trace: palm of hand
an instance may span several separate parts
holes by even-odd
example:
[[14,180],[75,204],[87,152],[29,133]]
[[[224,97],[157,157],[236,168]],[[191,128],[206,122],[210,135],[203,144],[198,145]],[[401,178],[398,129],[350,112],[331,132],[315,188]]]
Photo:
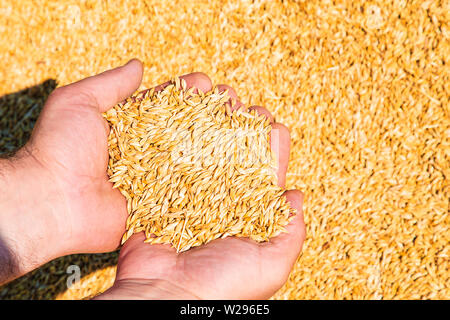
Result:
[[262,299],[269,298],[287,280],[290,270],[300,251],[304,236],[302,223],[298,220],[289,226],[290,235],[285,234],[268,243],[257,243],[249,239],[232,237],[213,241],[203,246],[179,254],[168,245],[150,245],[143,243],[144,235],[140,234],[135,235],[126,242],[120,253],[119,262],[116,279],[116,283],[139,280],[143,283],[150,283],[156,279],[165,282],[164,287],[177,288],[176,292],[184,292],[181,296],[173,296],[170,298],[231,299]]
[[114,250],[119,244],[120,238],[124,231],[124,226],[126,218],[126,205],[125,200],[118,190],[113,190],[106,174],[108,157],[107,150],[107,141],[108,129],[107,124],[97,109],[84,105],[63,106],[53,105],[60,102],[56,93],[58,100],[50,98],[36,126],[28,147],[52,180],[51,183],[57,186],[66,207],[58,218],[62,218],[61,225],[70,224],[68,228],[72,234],[72,244],[78,251],[93,252]]

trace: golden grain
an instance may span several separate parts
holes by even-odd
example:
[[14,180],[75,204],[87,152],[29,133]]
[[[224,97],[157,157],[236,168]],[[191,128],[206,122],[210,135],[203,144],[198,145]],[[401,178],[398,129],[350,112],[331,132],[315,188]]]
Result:
[[230,236],[244,236],[259,241],[264,241],[280,233],[291,219],[294,212],[285,201],[282,189],[277,186],[276,160],[271,151],[269,141],[270,123],[265,116],[259,116],[256,111],[246,112],[241,110],[231,113],[226,109],[229,98],[227,92],[219,92],[217,88],[205,93],[196,93],[192,88],[186,92],[186,82],[176,77],[171,84],[160,91],[141,92],[114,107],[104,114],[111,126],[108,142],[110,159],[108,169],[110,180],[127,198],[128,218],[122,244],[135,233],[145,231],[146,243],[169,243],[179,251],[184,251],[215,239]]

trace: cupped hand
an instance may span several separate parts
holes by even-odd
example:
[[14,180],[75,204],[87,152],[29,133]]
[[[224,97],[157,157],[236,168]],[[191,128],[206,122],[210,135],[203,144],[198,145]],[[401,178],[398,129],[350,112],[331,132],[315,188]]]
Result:
[[[287,228],[288,232],[273,238],[268,242],[258,243],[247,238],[231,237],[215,240],[205,245],[179,253],[169,245],[156,244],[152,245],[144,243],[145,235],[141,233],[133,235],[123,246],[120,252],[115,285],[97,298],[103,299],[265,299],[273,295],[286,281],[293,265],[300,253],[305,236],[305,228],[302,209],[303,197],[302,193],[296,190],[290,190],[285,193],[288,202],[298,212]],[[258,113],[266,115],[271,121],[271,147],[278,159],[278,184],[284,188],[290,147],[289,130],[283,125],[275,122],[269,111],[259,106],[252,106]],[[212,86],[209,78],[200,72],[183,76],[188,87],[196,87],[205,92],[210,90]],[[228,90],[231,99],[235,99],[234,108],[245,108],[232,88],[225,85],[219,85],[220,91]]]
[[126,201],[119,191],[112,188],[112,183],[108,182],[107,170],[108,158],[107,138],[109,133],[109,127],[102,113],[129,96],[140,86],[143,71],[141,61],[132,60],[123,66],[57,89],[48,98],[36,124],[29,142],[20,151],[20,158],[27,159],[27,166],[39,168],[42,190],[36,190],[44,194],[51,194],[53,210],[49,210],[51,215],[39,218],[47,221],[50,226],[57,226],[48,232],[59,233],[59,255],[72,253],[112,251],[119,246],[121,237],[124,231],[127,214]]

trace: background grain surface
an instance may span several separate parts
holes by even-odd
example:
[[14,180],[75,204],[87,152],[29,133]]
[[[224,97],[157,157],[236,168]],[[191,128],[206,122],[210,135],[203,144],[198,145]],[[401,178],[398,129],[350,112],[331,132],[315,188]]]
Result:
[[[251,1],[49,1],[0,0],[0,153],[9,152],[26,140],[46,97],[54,88],[122,64],[135,56],[145,62],[143,89],[165,81],[170,77],[194,71],[207,72],[215,83],[226,83],[234,87],[244,103],[263,105],[291,129],[292,147],[287,186],[304,191],[307,238],[304,249],[287,283],[274,297],[278,299],[391,299],[420,298],[437,299],[450,298],[449,244],[450,236],[449,200],[450,122],[449,111],[450,1],[325,1],[283,1],[277,0]],[[55,260],[30,274],[0,288],[0,298],[76,299],[105,290],[113,282],[117,253],[97,255],[76,255]],[[83,280],[77,290],[66,290],[66,268],[73,264],[80,265]]]

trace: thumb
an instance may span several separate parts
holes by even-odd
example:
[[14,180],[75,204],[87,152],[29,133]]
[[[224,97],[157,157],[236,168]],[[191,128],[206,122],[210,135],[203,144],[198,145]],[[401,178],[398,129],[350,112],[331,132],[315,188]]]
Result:
[[[141,83],[143,74],[143,65],[138,59],[132,59],[126,64],[122,66],[87,78],[66,86],[56,89],[59,93],[59,98],[66,96],[70,102],[80,105],[86,104],[97,107],[100,112],[104,112],[118,103],[122,101],[134,93],[139,87]],[[75,98],[82,98],[81,102]]]

